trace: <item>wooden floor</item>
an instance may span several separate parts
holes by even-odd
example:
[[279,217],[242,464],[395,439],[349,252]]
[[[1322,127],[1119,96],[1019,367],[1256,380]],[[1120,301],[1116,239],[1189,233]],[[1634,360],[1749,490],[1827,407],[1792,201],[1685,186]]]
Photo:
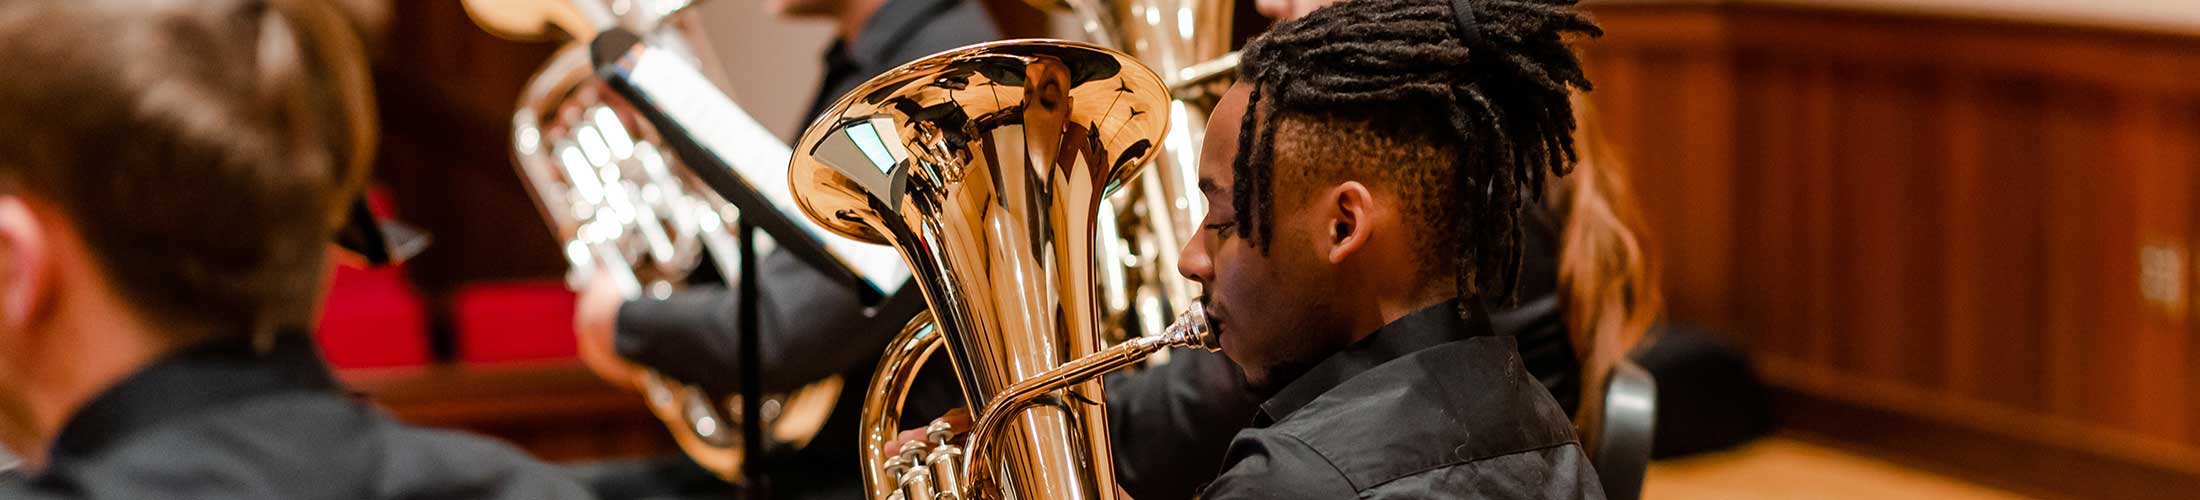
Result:
[[1656,462],[1649,468],[1643,497],[1648,500],[1786,499],[1790,500],[1857,499],[2013,500],[2027,497],[1790,438],[1773,437],[1731,451]]

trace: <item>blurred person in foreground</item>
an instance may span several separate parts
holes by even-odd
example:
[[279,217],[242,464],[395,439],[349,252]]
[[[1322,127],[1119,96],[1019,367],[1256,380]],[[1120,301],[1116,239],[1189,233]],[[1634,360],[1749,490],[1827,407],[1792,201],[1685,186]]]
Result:
[[364,182],[375,136],[366,65],[353,27],[327,3],[308,0],[121,1],[0,1],[0,57],[14,68],[0,86],[0,208],[0,441],[27,461],[21,478],[0,479],[0,498],[533,499],[589,498],[577,483],[510,448],[481,439],[405,426],[343,392],[309,340],[328,276],[329,242]]

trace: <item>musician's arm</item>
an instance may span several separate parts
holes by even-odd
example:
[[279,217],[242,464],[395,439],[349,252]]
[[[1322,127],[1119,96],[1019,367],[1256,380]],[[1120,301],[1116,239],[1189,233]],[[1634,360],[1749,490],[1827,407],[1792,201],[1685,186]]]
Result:
[[[871,362],[906,321],[924,307],[921,299],[912,290],[867,309],[856,291],[836,283],[790,253],[774,251],[759,264],[761,358],[765,390],[778,392],[843,372],[860,363]],[[612,337],[618,356],[715,393],[731,393],[739,388],[738,363],[740,357],[738,333],[740,295],[733,289],[716,286],[685,289],[667,298],[631,300],[619,307]]]

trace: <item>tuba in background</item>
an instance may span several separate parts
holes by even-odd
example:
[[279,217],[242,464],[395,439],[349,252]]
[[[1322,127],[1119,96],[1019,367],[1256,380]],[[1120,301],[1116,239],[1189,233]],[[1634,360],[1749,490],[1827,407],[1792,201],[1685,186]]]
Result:
[[1170,123],[1150,171],[1109,198],[1110,209],[1099,228],[1103,249],[1099,270],[1106,285],[1102,296],[1112,339],[1162,333],[1168,317],[1187,310],[1196,298],[1196,286],[1176,273],[1178,254],[1207,210],[1196,186],[1199,150],[1207,116],[1226,89],[1237,66],[1237,53],[1230,52],[1233,0],[1027,0],[1042,10],[1068,10],[1093,42],[1127,53],[1158,72],[1170,92]]
[[[642,2],[615,16],[606,4],[580,1],[468,1],[467,8],[484,27],[504,37],[547,38],[553,26],[575,36],[527,83],[513,120],[514,161],[528,189],[554,233],[561,238],[576,286],[585,278],[612,280],[629,298],[670,293],[706,260],[728,279],[741,279],[731,257],[737,254],[733,229],[739,211],[708,189],[666,149],[659,131],[596,77],[585,42],[600,30],[624,24],[655,24],[687,2]],[[680,448],[704,468],[729,481],[740,481],[743,459],[739,395],[718,398],[650,371],[640,383],[653,413],[669,427]],[[777,445],[800,447],[814,437],[836,402],[842,381],[834,376],[786,394],[773,395],[761,405],[766,439]],[[691,34],[665,26],[651,42],[678,52]],[[776,140],[756,148],[785,150]]]
[[[1138,180],[1138,173],[1160,149],[1171,116],[1169,94],[1158,75],[1125,54],[1077,42],[1033,40],[980,44],[920,59],[871,80],[845,96],[812,124],[797,144],[789,174],[799,206],[812,221],[848,238],[894,245],[911,269],[932,313],[913,322],[882,360],[863,411],[863,465],[873,498],[963,498],[1104,499],[1116,496],[1100,375],[1138,362],[1168,346],[1216,347],[1195,306],[1181,326],[1104,348],[1096,253],[1104,249],[1095,236],[1108,219],[1107,195]],[[902,397],[922,360],[941,347],[951,356],[965,399],[978,421],[966,448],[940,443],[908,446],[899,457],[883,457],[883,448],[896,433]]]

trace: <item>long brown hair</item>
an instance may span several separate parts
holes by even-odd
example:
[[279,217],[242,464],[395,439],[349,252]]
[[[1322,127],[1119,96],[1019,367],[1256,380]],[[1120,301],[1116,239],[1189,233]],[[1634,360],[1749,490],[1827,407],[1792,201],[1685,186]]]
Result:
[[1588,430],[1601,410],[1604,383],[1611,368],[1644,340],[1663,306],[1656,269],[1643,236],[1646,227],[1626,181],[1625,167],[1604,138],[1593,106],[1577,94],[1574,108],[1579,126],[1574,136],[1579,158],[1573,172],[1547,193],[1546,203],[1562,221],[1558,277],[1565,322],[1583,370],[1582,397],[1576,421]]

